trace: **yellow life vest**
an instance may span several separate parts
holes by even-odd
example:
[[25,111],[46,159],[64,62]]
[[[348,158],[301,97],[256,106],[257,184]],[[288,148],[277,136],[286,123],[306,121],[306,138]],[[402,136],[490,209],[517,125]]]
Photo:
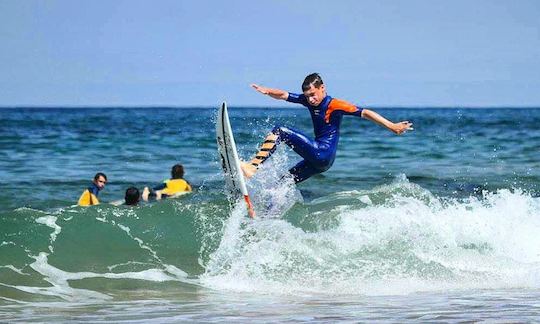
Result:
[[79,198],[78,203],[79,206],[86,206],[97,205],[100,203],[99,202],[98,198],[87,189],[86,189]]
[[166,184],[166,188],[162,190],[162,194],[171,195],[178,194],[176,193],[183,192],[187,192],[192,191],[192,189],[188,182],[183,179],[170,179],[163,182]]

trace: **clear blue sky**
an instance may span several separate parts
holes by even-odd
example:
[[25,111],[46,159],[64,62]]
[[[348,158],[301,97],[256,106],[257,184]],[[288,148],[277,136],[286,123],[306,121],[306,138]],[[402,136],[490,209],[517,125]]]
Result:
[[273,101],[254,92],[248,84],[255,83],[298,92],[304,76],[312,72],[321,73],[331,95],[367,106],[540,106],[540,0],[498,1],[440,0],[306,1],[295,0],[271,1],[39,1],[0,0],[0,106],[155,106],[216,106],[224,99],[234,106],[283,106],[287,103]]

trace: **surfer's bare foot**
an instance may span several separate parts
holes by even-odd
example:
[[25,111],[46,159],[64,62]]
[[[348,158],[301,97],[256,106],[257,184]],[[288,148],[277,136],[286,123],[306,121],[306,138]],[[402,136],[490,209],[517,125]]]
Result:
[[253,165],[251,163],[245,162],[241,162],[241,168],[243,173],[246,178],[250,178],[257,172],[257,168]]
[[149,189],[147,188],[149,187],[144,187],[142,195],[142,199],[145,201],[148,201],[148,197],[150,193]]

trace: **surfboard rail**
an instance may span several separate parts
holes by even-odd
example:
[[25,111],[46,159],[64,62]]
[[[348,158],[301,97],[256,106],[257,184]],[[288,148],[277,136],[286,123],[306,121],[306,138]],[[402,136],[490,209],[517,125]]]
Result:
[[241,168],[240,163],[228,114],[226,102],[223,102],[218,112],[218,117],[216,123],[216,129],[218,149],[225,178],[227,185],[234,195],[236,191],[242,195],[247,206],[249,216],[254,219],[255,215],[255,212],[251,201],[249,195],[243,174]]

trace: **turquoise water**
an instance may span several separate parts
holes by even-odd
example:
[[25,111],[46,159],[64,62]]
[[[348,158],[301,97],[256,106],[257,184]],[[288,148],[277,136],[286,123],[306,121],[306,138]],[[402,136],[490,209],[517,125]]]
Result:
[[[258,215],[254,221],[247,218],[244,205],[231,203],[226,194],[217,154],[214,119],[218,108],[86,109],[0,109],[0,320],[71,321],[278,321],[474,321],[492,319],[507,321],[535,321],[540,311],[540,198],[540,109],[378,109],[380,113],[393,120],[411,119],[416,130],[399,137],[363,119],[345,117],[336,164],[328,171],[296,186],[278,180],[299,158],[287,148],[281,148],[249,184]],[[241,158],[249,159],[266,133],[275,123],[291,126],[311,134],[311,119],[304,109],[248,109],[231,107],[229,111]],[[121,199],[126,187],[155,185],[168,177],[171,165],[181,162],[196,192],[182,198],[129,208],[105,203]],[[99,198],[104,204],[89,208],[72,206],[97,171],[106,172],[109,182]]]

